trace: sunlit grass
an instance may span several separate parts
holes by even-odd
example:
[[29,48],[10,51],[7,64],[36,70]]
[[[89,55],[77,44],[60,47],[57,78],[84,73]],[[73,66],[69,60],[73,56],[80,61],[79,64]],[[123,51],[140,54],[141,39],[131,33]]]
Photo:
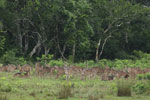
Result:
[[[13,77],[13,74],[11,73],[0,73],[0,81],[1,85],[0,87],[7,87],[7,85],[11,87],[11,91],[8,92],[4,91],[0,91],[0,93],[4,94],[5,97],[7,94],[7,99],[10,100],[60,100],[59,95],[61,88],[62,85],[66,84],[65,81],[66,80],[51,78],[53,77],[41,77],[31,76],[28,78]],[[70,85],[72,95],[67,98],[61,99],[64,100],[87,100],[91,99],[96,100],[97,98],[101,100],[150,100],[150,96],[149,95],[143,96],[145,95],[139,95],[133,94],[132,97],[117,97],[117,90],[116,92],[117,86],[117,80],[109,81],[101,81],[101,80],[97,78],[98,79],[86,80],[74,79],[70,80],[68,84]],[[71,91],[68,88],[69,92]]]

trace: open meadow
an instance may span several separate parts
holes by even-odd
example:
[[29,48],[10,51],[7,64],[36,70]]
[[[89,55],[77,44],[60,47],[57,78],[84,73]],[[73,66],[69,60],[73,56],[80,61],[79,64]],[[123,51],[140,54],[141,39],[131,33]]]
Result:
[[[0,75],[0,100],[150,100],[150,84],[149,80],[145,79],[142,79],[141,75],[140,77],[139,75],[136,79],[132,80],[129,77],[128,79],[124,78],[120,78],[120,79],[115,78],[112,80],[103,80],[99,77],[97,76],[93,78],[90,79],[86,77],[85,79],[81,79],[78,77],[70,77],[67,81],[66,79],[66,75],[63,75],[57,78],[57,75],[52,77],[48,75],[38,76],[31,72],[32,75],[26,76],[24,75],[16,76],[15,77],[16,73],[21,73],[17,70],[13,72],[1,72]],[[123,94],[125,95],[123,96],[117,96],[119,95],[118,91]]]

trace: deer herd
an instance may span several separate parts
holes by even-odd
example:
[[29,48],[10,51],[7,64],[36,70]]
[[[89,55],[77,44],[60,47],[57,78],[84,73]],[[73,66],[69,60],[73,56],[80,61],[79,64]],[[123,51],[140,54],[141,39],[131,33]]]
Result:
[[58,78],[62,76],[65,76],[66,81],[67,80],[73,77],[78,77],[82,80],[87,79],[91,79],[97,77],[101,79],[102,80],[111,80],[123,78],[128,79],[128,78],[135,79],[137,74],[143,74],[150,73],[150,68],[148,68],[142,69],[138,67],[130,68],[125,68],[121,70],[114,69],[107,66],[105,68],[101,67],[96,67],[88,68],[76,66],[65,66],[61,67],[55,66],[52,67],[47,65],[43,66],[39,63],[36,63],[35,66],[28,65],[28,64],[21,66],[20,65],[16,66],[12,64],[10,64],[0,67],[0,72],[17,72],[15,71],[18,70],[20,71],[14,74],[14,78],[15,77],[17,76],[22,77],[29,77],[31,74],[31,72],[35,72],[35,75],[38,76],[45,76],[45,75],[54,77]]

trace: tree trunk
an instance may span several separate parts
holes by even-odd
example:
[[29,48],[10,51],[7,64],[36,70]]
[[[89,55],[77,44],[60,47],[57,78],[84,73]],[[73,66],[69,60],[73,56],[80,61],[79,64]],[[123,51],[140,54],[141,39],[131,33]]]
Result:
[[18,20],[17,23],[17,42],[20,48],[22,54],[23,41],[22,43],[22,41],[23,37],[21,33],[20,24],[20,20]]
[[45,56],[47,56],[50,50],[51,49],[45,46],[44,48],[45,50]]
[[26,54],[28,49],[29,41],[28,37],[25,37],[25,43],[24,50],[24,54]]
[[42,49],[41,44],[37,49],[36,55],[37,54],[39,56]]
[[100,38],[98,43],[97,46],[96,50],[96,54],[95,59],[97,63],[99,59],[99,57],[98,56],[100,44],[101,44],[101,38]]
[[64,56],[64,55],[60,47],[59,41],[58,40],[58,36],[57,39],[57,43],[58,49],[60,53],[62,58],[65,60],[67,60]]
[[73,45],[72,53],[73,59],[72,59],[74,63],[75,54],[76,50],[76,44]]
[[64,44],[62,54],[63,52],[63,56],[65,54],[66,46],[66,44]]
[[99,59],[100,59],[104,49],[106,43],[109,38],[112,37],[110,32],[109,36],[106,37],[103,43],[101,50],[99,54]]
[[42,41],[38,40],[37,44],[36,44],[30,53],[30,57],[34,56],[32,55],[35,54],[37,50],[41,45],[41,42]]

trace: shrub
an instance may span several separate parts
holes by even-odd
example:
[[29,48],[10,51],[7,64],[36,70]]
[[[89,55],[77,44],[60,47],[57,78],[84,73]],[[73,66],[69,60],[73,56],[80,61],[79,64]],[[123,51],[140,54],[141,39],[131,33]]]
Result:
[[5,65],[8,64],[18,64],[22,65],[27,64],[27,61],[22,57],[18,57],[16,56],[17,50],[15,49],[11,49],[13,50],[6,51],[4,55],[0,58],[0,62]]
[[149,95],[150,91],[150,81],[148,80],[144,80],[146,81],[141,81],[136,83],[133,87],[133,89],[136,93],[137,94],[141,94],[148,93]]
[[4,84],[0,83],[0,91],[3,92],[11,92],[12,91],[12,87],[8,84]]
[[107,59],[101,59],[103,60],[99,60],[98,64],[100,64],[98,65],[102,67],[109,66],[107,65],[108,61]]
[[146,79],[150,80],[150,74],[148,72],[146,75]]
[[4,65],[0,63],[0,67],[2,67]]
[[145,79],[150,80],[150,74],[148,73],[146,74],[139,74],[137,75],[137,79],[140,80]]
[[10,50],[5,53],[0,60],[1,60],[1,63],[6,64],[15,64],[15,62],[17,59],[15,55],[16,55],[16,50],[14,49],[12,50]]
[[7,95],[4,95],[0,94],[0,100],[8,100]]
[[53,66],[64,66],[64,64],[63,60],[59,59],[60,60],[51,60],[48,64],[48,65]]
[[17,64],[23,65],[27,64],[27,61],[23,58],[25,57],[18,57],[16,63]]
[[137,77],[138,80],[140,80],[144,79],[144,74],[138,74]]
[[97,96],[89,95],[88,98],[88,100],[99,100],[99,97]]
[[47,55],[43,55],[40,57],[38,57],[36,58],[38,62],[39,62],[43,65],[44,65],[52,60],[53,56],[54,55],[49,54]]
[[133,89],[137,94],[141,94],[145,92],[146,90],[146,86],[143,82],[139,82],[135,84],[133,88]]
[[117,91],[117,84],[113,84],[115,83],[111,84],[110,88],[108,89],[110,89],[109,92],[111,95],[116,95]]
[[117,88],[117,96],[131,96],[131,87],[130,83],[122,80],[123,81],[118,81]]
[[61,99],[67,99],[68,97],[72,97],[73,96],[72,91],[72,86],[68,81],[67,83],[62,85],[60,90],[58,94],[58,98]]

